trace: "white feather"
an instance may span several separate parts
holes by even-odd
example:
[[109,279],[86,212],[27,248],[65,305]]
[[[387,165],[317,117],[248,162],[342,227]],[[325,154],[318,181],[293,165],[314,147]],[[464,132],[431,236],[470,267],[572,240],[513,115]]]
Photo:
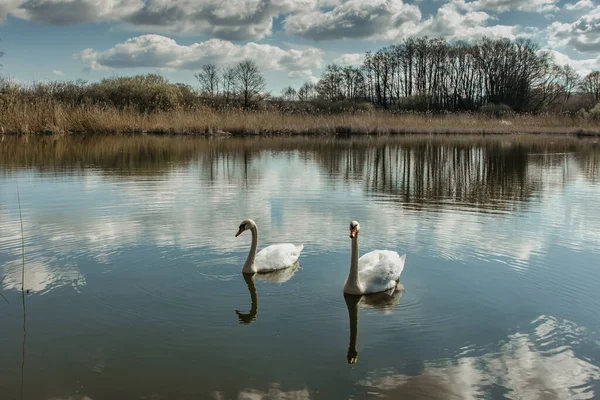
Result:
[[288,243],[283,244],[275,244],[266,247],[257,253],[255,259],[255,267],[258,272],[264,272],[287,268],[295,264],[298,260],[304,245],[296,245]]
[[365,294],[372,293],[382,292],[395,287],[399,280],[404,267],[406,253],[401,256],[396,251],[382,250],[375,250],[361,256],[358,261],[359,277],[361,283]]

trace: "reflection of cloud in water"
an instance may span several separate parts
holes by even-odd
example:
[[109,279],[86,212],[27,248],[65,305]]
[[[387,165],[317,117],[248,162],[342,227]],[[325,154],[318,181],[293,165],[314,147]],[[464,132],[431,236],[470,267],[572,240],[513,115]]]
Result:
[[[283,391],[278,384],[273,384],[268,390],[264,391],[253,389],[245,389],[240,391],[235,398],[238,400],[310,400],[310,394],[307,389]],[[216,400],[223,400],[233,398],[218,392],[213,392],[212,398]]]
[[[85,279],[74,262],[61,262],[53,251],[51,246],[47,245],[39,235],[34,238],[30,237],[36,233],[25,230],[26,239],[25,246],[25,270],[24,274],[25,288],[31,292],[44,293],[54,288],[69,285],[76,290],[87,283]],[[0,218],[4,221],[0,226],[0,236],[4,237],[0,244],[0,249],[11,259],[3,264],[0,270],[0,277],[4,277],[2,287],[6,290],[21,290],[22,277],[22,253],[20,223],[18,219],[10,218],[7,213],[0,213]],[[30,226],[28,222],[24,222],[25,226]]]
[[[65,286],[69,285],[78,291],[80,287],[86,284],[85,277],[80,273],[75,265],[63,265],[52,268],[49,264],[54,264],[50,259],[43,263],[38,261],[30,262],[26,262],[25,273],[25,289],[31,292],[36,292],[43,293],[57,287]],[[6,276],[2,286],[7,290],[13,289],[20,290],[22,277],[22,265],[19,261],[8,263],[6,270]]]
[[72,395],[74,396],[62,397],[51,397],[47,400],[93,400],[93,399],[85,395]]
[[600,379],[600,368],[583,359],[577,357],[571,345],[578,344],[585,334],[584,330],[572,323],[546,316],[542,316],[533,322],[535,327],[531,333],[516,333],[508,336],[508,340],[500,343],[497,351],[493,351],[478,357],[462,357],[455,361],[449,360],[443,365],[439,362],[426,364],[425,369],[420,375],[414,376],[395,374],[391,371],[375,371],[358,384],[369,388],[376,396],[388,398],[469,399],[483,397],[492,386],[501,386],[507,390],[505,397],[513,399],[592,399],[594,395],[592,384]]
[[[532,258],[546,251],[557,242],[573,250],[600,251],[600,215],[595,210],[599,187],[589,184],[573,156],[562,155],[559,163],[547,165],[528,158],[521,149],[516,156],[518,166],[512,169],[510,151],[501,152],[486,161],[486,150],[465,148],[464,166],[453,173],[452,161],[444,150],[439,154],[447,165],[433,164],[437,153],[419,155],[427,169],[417,168],[415,150],[393,152],[403,146],[380,150],[357,150],[324,146],[306,151],[274,152],[256,147],[244,164],[244,157],[225,153],[197,154],[197,162],[162,168],[160,174],[135,169],[124,175],[112,175],[101,169],[86,169],[84,174],[74,174],[51,184],[53,189],[50,201],[24,211],[27,260],[52,273],[61,268],[70,268],[77,257],[85,256],[105,264],[113,263],[124,249],[140,244],[185,249],[190,257],[203,258],[194,251],[208,248],[210,253],[246,252],[250,243],[233,237],[240,219],[251,216],[259,225],[259,248],[278,242],[304,243],[307,254],[329,251],[350,251],[345,229],[349,219],[361,219],[365,232],[363,249],[390,248],[402,252],[426,252],[445,259],[464,260],[473,257],[486,261],[500,262],[517,271],[525,270]],[[0,249],[16,259],[20,254],[18,211],[11,209],[10,216],[5,210],[0,225]],[[423,182],[434,190],[432,203],[419,203],[422,190],[415,187],[414,179],[437,168],[444,173],[440,179],[432,175]],[[32,178],[36,185],[22,187],[22,197],[38,195],[38,182],[45,186],[43,175]],[[490,168],[490,177],[472,178],[483,167]],[[382,175],[394,173],[384,181],[371,182],[378,172]],[[398,172],[411,165],[410,180]],[[461,195],[450,190],[454,184],[463,191]],[[479,190],[488,196],[469,198]],[[569,167],[566,175],[561,172],[565,163]],[[58,266],[59,261],[66,262],[68,266]],[[571,189],[565,192],[566,182]]]

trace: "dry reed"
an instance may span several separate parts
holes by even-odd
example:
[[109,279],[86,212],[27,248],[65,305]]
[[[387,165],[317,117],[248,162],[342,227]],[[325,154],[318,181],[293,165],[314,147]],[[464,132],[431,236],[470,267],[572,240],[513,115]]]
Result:
[[229,135],[240,136],[265,135],[378,135],[416,133],[508,134],[523,133],[573,134],[600,136],[600,122],[590,119],[555,114],[537,115],[510,115],[500,118],[471,113],[430,114],[422,113],[393,113],[379,110],[354,113],[328,114],[298,114],[269,111],[215,110],[205,106],[190,110],[157,111],[150,113],[141,113],[136,110],[90,105],[71,106],[48,100],[10,102],[0,109],[0,132],[6,134],[82,134],[105,133],[211,135]]

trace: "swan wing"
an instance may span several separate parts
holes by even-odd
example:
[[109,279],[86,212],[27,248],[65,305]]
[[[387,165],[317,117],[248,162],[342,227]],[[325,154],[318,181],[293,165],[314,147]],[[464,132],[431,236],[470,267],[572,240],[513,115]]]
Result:
[[297,246],[289,243],[285,243],[283,244],[275,244],[266,247],[256,254],[255,260],[255,264],[257,271],[272,271],[292,266],[297,262],[304,245]]
[[384,291],[395,287],[403,270],[405,261],[406,253],[401,256],[396,251],[380,250],[376,250],[365,254],[358,260],[359,276],[362,283],[365,289],[365,293],[372,293]]

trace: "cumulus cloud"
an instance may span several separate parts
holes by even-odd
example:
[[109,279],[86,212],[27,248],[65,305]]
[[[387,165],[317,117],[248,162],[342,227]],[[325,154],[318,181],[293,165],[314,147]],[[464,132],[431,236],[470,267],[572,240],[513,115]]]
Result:
[[62,76],[65,74],[60,70],[55,69],[51,71],[53,72],[53,74],[58,76]]
[[[96,0],[5,0],[0,7],[0,20],[10,14],[15,17],[47,24],[62,25],[105,22],[115,22],[127,27],[160,33],[176,33],[205,34],[218,39],[231,40],[258,40],[273,34],[273,19],[282,18],[284,30],[289,34],[315,40],[352,39],[374,39],[397,40],[410,35],[444,35],[451,39],[468,39],[485,35],[494,37],[501,36],[513,37],[514,27],[505,25],[492,26],[493,19],[485,10],[500,12],[511,10],[532,11],[546,11],[555,9],[557,0],[478,0],[467,2],[463,0],[454,0],[441,6],[435,15],[424,20],[418,5],[406,3],[402,0],[233,0],[224,2],[219,0],[107,0],[103,2]],[[580,0],[581,6],[593,0]]]
[[18,7],[20,3],[21,0],[5,0],[1,2],[0,3],[0,22],[6,19],[9,13],[13,14]]
[[[407,36],[442,36],[450,40],[475,40],[484,36],[516,38],[518,27],[509,25],[492,25],[495,18],[482,10],[488,6],[477,2],[465,3],[462,0],[444,4],[438,9],[436,14],[424,20],[418,6],[405,4],[400,0],[379,0],[372,2],[365,0],[349,0],[327,12],[317,11],[290,16],[285,21],[285,30],[289,33],[315,40],[350,38],[359,39],[378,39],[397,40]],[[356,55],[353,59],[343,56],[337,60],[340,64],[351,65],[359,60]],[[538,2],[551,0],[534,0]]]
[[334,63],[343,66],[355,66],[362,65],[364,58],[365,54],[363,53],[347,53],[349,54],[345,54],[340,57],[333,60]]
[[105,0],[101,2],[96,0],[23,0],[9,1],[8,12],[17,17],[38,22],[56,25],[67,25],[116,20],[120,19],[134,12],[145,3],[141,0]]
[[512,39],[516,37],[517,27],[508,25],[495,25],[485,26],[489,21],[494,20],[492,16],[482,11],[475,11],[461,12],[456,4],[452,3],[447,3],[439,8],[437,14],[431,17],[422,23],[417,31],[420,35],[437,36],[442,36],[450,40],[474,40],[479,39],[485,36],[493,38],[498,38],[503,37]]
[[576,50],[583,53],[587,52],[596,53],[600,51],[600,6],[589,13],[583,16],[573,23],[554,22],[548,29],[549,35],[549,42],[551,46],[567,46],[572,47]]
[[575,60],[563,53],[552,49],[545,49],[543,50],[539,50],[550,54],[556,64],[560,66],[564,66],[568,65],[577,71],[580,75],[584,76],[590,73],[591,71],[600,69],[600,55],[596,58],[591,58]]
[[594,8],[594,6],[591,0],[581,0],[576,3],[570,3],[566,4],[564,8],[567,10],[571,11],[576,10],[581,10],[589,8]]
[[401,0],[349,0],[340,4],[329,11],[318,10],[292,15],[286,18],[284,25],[286,32],[316,40],[338,39],[385,38],[396,37],[401,32],[407,32],[409,27],[413,25],[421,19],[421,13],[418,6],[406,4]]
[[471,11],[476,11],[491,10],[497,12],[505,12],[513,10],[528,12],[546,12],[558,10],[557,4],[559,0],[478,0],[470,2],[465,2],[461,0],[454,3],[455,4],[460,5],[464,8]]
[[176,2],[167,0],[149,0],[133,14],[126,16],[126,21],[138,26],[145,26],[164,29],[170,32],[180,32],[203,33],[230,40],[259,39],[272,34],[272,19],[281,14],[287,13],[304,8],[313,8],[317,6],[317,0],[302,0],[297,2],[292,0],[232,0],[228,1],[212,0],[185,0]]
[[273,18],[299,11],[312,10],[329,5],[337,0],[231,0],[227,1],[215,0],[99,0],[3,0],[0,6],[0,19],[4,20],[9,13],[18,18],[54,25],[68,25],[101,22],[120,22],[136,28],[157,30],[166,32],[206,34],[219,38],[231,40],[259,39],[272,34]]
[[251,42],[244,45],[238,45],[226,40],[214,39],[188,45],[180,45],[174,40],[164,36],[151,34],[131,38],[105,51],[97,51],[90,48],[74,55],[92,69],[107,68],[132,68],[139,67],[166,68],[177,70],[194,70],[207,63],[214,63],[220,65],[233,63],[248,58],[255,60],[263,69],[272,70],[302,71],[321,67],[322,52],[316,48],[292,49],[283,49],[279,47],[266,44],[259,44]]
[[312,70],[309,69],[305,70],[290,71],[287,76],[291,79],[301,79],[305,81],[315,82],[318,81],[318,78],[314,76]]

